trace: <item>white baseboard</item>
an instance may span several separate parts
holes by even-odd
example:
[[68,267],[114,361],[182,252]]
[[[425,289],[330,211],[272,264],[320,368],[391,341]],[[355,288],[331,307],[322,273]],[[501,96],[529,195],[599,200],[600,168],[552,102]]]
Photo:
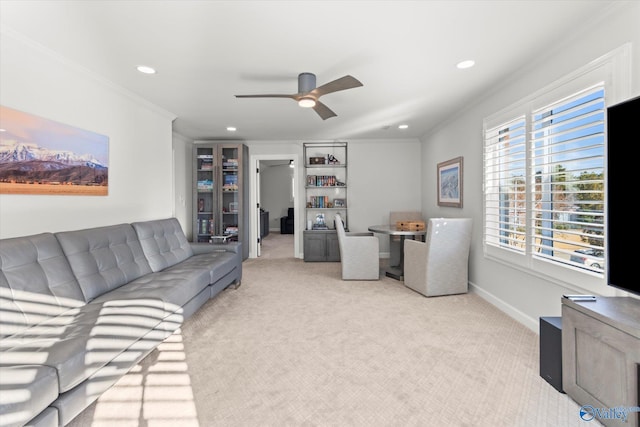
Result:
[[475,293],[505,313],[533,331],[537,334],[539,333],[539,323],[538,319],[534,319],[492,294],[470,282],[469,284],[470,292]]

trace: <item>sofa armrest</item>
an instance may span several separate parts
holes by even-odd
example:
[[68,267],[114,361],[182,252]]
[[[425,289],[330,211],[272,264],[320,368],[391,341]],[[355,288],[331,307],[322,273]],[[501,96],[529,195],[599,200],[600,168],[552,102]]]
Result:
[[202,243],[191,242],[190,245],[193,251],[194,255],[213,252],[224,252],[241,253],[242,249],[240,242],[231,242],[222,244],[218,244]]

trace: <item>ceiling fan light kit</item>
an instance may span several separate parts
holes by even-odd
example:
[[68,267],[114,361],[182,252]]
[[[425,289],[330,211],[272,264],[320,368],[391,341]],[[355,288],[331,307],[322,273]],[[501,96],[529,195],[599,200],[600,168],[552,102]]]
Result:
[[299,106],[305,108],[310,108],[315,106],[316,105],[316,101],[312,98],[308,97],[302,97],[298,102]]
[[306,108],[313,108],[320,117],[324,120],[336,116],[336,114],[324,104],[318,100],[320,97],[327,94],[357,87],[364,86],[361,82],[349,75],[337,79],[316,88],[316,76],[312,73],[305,72],[298,75],[298,93],[292,94],[273,94],[251,95],[234,95],[238,98],[291,98],[298,102],[299,106]]

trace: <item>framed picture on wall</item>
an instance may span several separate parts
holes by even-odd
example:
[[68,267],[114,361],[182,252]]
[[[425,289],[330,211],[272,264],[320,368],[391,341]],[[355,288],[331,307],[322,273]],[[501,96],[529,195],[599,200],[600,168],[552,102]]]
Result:
[[463,202],[463,157],[456,157],[456,158],[443,162],[437,164],[437,202],[438,206],[455,207],[462,208]]
[[3,134],[1,143],[3,154],[0,159],[0,169],[2,173],[0,184],[0,194],[55,195],[107,196],[109,179],[109,137],[96,133],[0,105],[0,115]]

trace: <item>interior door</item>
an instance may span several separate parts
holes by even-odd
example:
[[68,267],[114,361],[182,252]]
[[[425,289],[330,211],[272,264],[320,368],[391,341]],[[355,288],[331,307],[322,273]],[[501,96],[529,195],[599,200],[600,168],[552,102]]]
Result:
[[257,249],[256,253],[257,257],[261,257],[261,249],[262,239],[261,235],[262,233],[261,220],[262,222],[260,207],[261,207],[260,198],[260,161],[256,159],[256,206],[257,212],[256,216],[257,220],[256,228],[257,232]]

